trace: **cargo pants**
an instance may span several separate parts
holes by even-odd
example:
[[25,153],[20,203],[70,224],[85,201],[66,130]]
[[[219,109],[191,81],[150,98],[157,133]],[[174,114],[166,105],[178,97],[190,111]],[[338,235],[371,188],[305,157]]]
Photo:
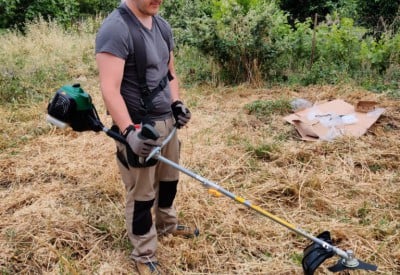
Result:
[[[177,224],[176,209],[172,206],[176,193],[179,174],[178,170],[166,164],[159,161],[153,166],[141,168],[136,168],[122,163],[118,157],[117,162],[126,191],[126,205],[125,214],[128,237],[133,247],[131,258],[136,261],[143,262],[156,261],[157,237],[158,233],[165,233],[174,230]],[[179,162],[179,142],[176,132],[171,139],[162,149],[161,154],[170,160],[177,163]],[[159,142],[162,142],[169,134],[172,131],[174,122],[173,117],[168,119],[155,122],[155,128],[160,135]],[[117,151],[126,155],[126,145],[117,142]]]

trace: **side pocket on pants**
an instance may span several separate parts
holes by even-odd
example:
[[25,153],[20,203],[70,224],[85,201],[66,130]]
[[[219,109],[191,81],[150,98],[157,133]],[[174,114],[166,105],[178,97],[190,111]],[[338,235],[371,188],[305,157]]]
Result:
[[129,168],[128,164],[124,155],[124,152],[119,149],[117,145],[116,158],[117,156],[117,158],[126,169],[130,169]]
[[141,168],[153,166],[157,164],[158,160],[153,158],[149,160],[149,161],[145,163],[141,163],[139,160],[139,156],[134,153],[131,149],[129,145],[125,145],[126,150],[122,150],[117,146],[116,156],[117,158],[126,169],[129,169],[129,166],[137,168]]
[[128,164],[133,167],[137,168],[141,168],[153,166],[157,164],[158,160],[153,158],[149,160],[149,161],[145,163],[141,163],[139,159],[139,156],[134,153],[129,145],[126,145],[127,159]]

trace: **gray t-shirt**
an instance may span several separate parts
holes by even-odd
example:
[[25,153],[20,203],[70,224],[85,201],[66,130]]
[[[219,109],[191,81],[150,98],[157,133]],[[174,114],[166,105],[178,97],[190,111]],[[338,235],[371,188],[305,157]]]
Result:
[[[103,52],[111,54],[126,60],[123,78],[121,86],[121,94],[131,115],[145,110],[140,102],[141,94],[137,78],[136,63],[134,58],[128,58],[129,55],[133,55],[134,49],[133,41],[127,25],[121,16],[118,10],[114,10],[104,21],[97,34],[96,39],[95,52],[99,53]],[[168,41],[170,48],[166,43],[154,18],[153,19],[152,29],[148,29],[141,24],[140,30],[144,38],[146,50],[147,67],[146,72],[147,84],[150,89],[157,87],[159,82],[168,74],[169,48],[172,50],[174,46],[172,31],[170,32]],[[155,120],[167,118],[171,113],[171,98],[169,85],[167,85],[164,90],[158,93],[152,101],[154,108],[148,113],[148,118]],[[128,9],[124,2],[125,7],[132,16],[132,12]],[[161,18],[169,27],[171,29],[169,25],[165,20]]]

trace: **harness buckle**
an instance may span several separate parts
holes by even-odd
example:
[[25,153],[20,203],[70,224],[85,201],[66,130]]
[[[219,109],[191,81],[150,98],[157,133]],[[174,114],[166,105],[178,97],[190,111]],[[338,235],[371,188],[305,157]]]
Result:
[[141,85],[140,87],[141,91],[144,96],[149,96],[152,92],[147,85]]

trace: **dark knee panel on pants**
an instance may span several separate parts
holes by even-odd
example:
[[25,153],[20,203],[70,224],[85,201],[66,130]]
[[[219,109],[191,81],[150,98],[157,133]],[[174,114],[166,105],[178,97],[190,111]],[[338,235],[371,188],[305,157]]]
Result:
[[132,223],[132,233],[135,235],[143,235],[149,232],[150,229],[152,225],[152,218],[151,209],[153,205],[154,201],[154,198],[153,200],[147,201],[135,201],[134,208],[133,218]]
[[160,181],[159,188],[158,208],[166,208],[171,207],[175,198],[177,191],[177,186],[178,182],[177,180],[175,181]]

